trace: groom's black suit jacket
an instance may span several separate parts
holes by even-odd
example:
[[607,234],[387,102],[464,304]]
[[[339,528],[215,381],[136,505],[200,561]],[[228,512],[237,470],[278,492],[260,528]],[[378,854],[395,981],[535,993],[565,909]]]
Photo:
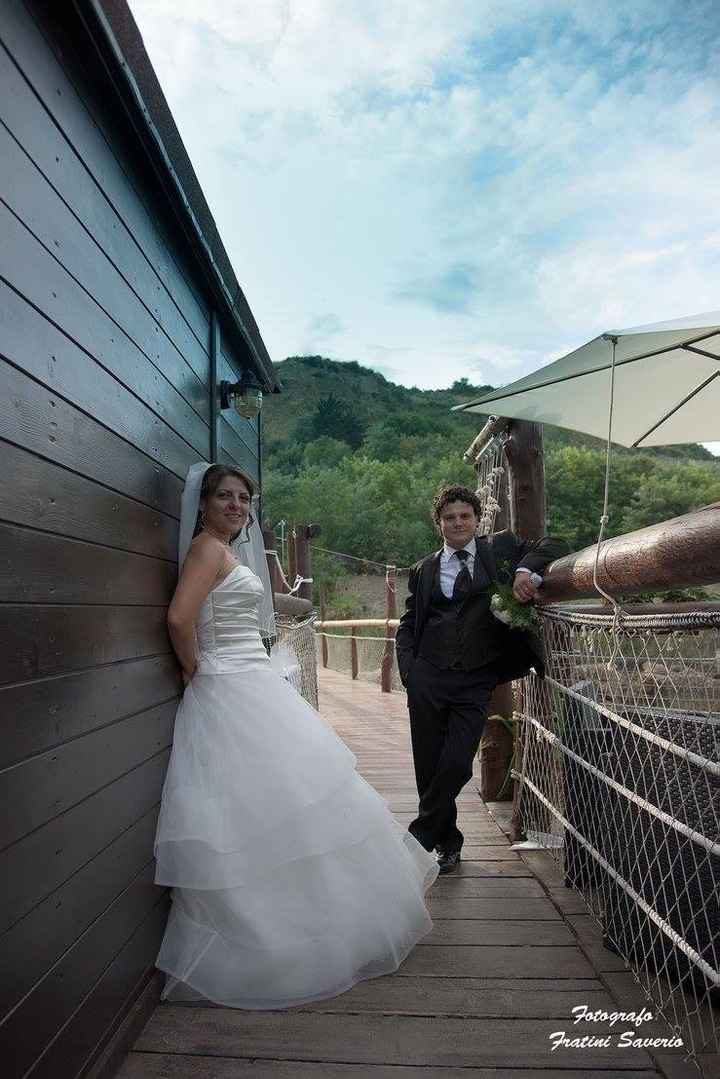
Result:
[[[484,537],[477,537],[473,577],[473,592],[462,609],[476,646],[475,652],[481,665],[484,648],[501,683],[523,677],[532,666],[541,676],[544,669],[542,641],[539,635],[525,631],[511,630],[493,616],[488,617],[487,589],[498,580],[512,582],[516,569],[520,566],[541,574],[549,563],[568,552],[565,542],[546,538],[536,541],[522,541],[509,529]],[[409,592],[396,636],[396,645],[400,675],[404,685],[414,660],[421,651],[423,637],[439,572],[441,549],[426,557],[411,568],[409,576]]]

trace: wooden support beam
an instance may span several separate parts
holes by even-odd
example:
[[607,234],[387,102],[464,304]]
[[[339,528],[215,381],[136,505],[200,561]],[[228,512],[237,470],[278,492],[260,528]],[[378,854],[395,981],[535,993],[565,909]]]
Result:
[[507,428],[510,422],[507,418],[491,416],[465,452],[463,456],[465,461],[472,463],[476,461],[479,454],[487,443],[496,435]]
[[[294,531],[295,573],[306,579],[312,577],[310,544],[310,540],[319,535],[321,530],[319,525],[296,525]],[[313,601],[313,584],[307,581],[300,586],[297,594],[301,597]]]
[[513,420],[509,428],[510,436],[504,448],[509,471],[510,528],[522,539],[533,540],[542,537],[545,532],[545,488],[542,425],[525,421]]
[[[708,585],[720,582],[720,502],[702,509],[602,542],[598,563],[598,582],[609,595],[629,595],[639,592]],[[593,583],[593,570],[596,549],[594,545],[555,561],[546,571],[540,596],[541,602],[555,602],[597,596]]]
[[392,689],[392,675],[394,662],[395,642],[395,630],[390,628],[390,621],[396,619],[397,612],[396,593],[396,566],[388,566],[386,570],[386,638],[381,668],[381,691],[390,693]]

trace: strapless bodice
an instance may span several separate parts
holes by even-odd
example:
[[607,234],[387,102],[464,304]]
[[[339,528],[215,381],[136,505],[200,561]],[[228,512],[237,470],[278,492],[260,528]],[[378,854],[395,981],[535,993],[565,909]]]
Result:
[[247,566],[237,565],[209,594],[202,606],[196,624],[198,651],[198,674],[234,673],[259,665],[265,666],[270,662],[259,633],[258,622],[259,605],[263,595],[262,582]]

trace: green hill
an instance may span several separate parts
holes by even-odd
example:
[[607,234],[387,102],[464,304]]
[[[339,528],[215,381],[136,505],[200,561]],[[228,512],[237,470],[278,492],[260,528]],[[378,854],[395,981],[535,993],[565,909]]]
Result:
[[[272,521],[320,523],[325,547],[366,559],[407,565],[435,546],[436,538],[428,513],[435,489],[447,482],[475,483],[474,471],[461,456],[484,423],[482,415],[450,412],[452,406],[481,395],[492,387],[471,385],[464,379],[443,390],[423,390],[395,385],[378,373],[352,362],[342,363],[318,356],[295,356],[275,365],[284,392],[267,399],[263,409],[264,451],[264,514]],[[611,478],[609,535],[617,535],[720,500],[720,461],[699,445],[642,450],[614,449]],[[574,550],[594,542],[603,499],[605,452],[603,441],[546,425],[544,435],[548,533],[567,539]]]
[[[470,442],[483,425],[485,417],[478,414],[450,413],[452,407],[490,392],[494,387],[472,385],[464,378],[447,389],[424,390],[396,385],[374,370],[363,367],[354,361],[340,362],[320,356],[293,356],[273,365],[283,387],[283,392],[266,399],[263,407],[265,454],[270,456],[294,443],[296,433],[306,442],[302,429],[298,432],[298,425],[311,418],[321,400],[332,397],[348,406],[369,427],[395,419],[401,426],[408,416],[433,420],[433,425]],[[547,425],[543,431],[546,447],[571,445],[604,450],[603,440]],[[676,459],[716,460],[705,448],[699,444],[646,450],[641,452]],[[617,447],[618,452],[636,452]]]

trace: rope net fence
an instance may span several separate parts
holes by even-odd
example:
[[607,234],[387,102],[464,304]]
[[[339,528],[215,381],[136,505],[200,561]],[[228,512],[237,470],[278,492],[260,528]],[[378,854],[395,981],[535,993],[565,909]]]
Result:
[[[341,629],[319,632],[318,637],[321,648],[323,638],[327,648],[327,666],[331,669],[371,684],[376,684],[380,690],[384,662],[390,665],[390,682],[392,691],[405,692],[400,680],[395,653],[395,636],[385,636],[382,629],[363,628],[353,631]],[[353,650],[356,656],[356,666],[353,672]]]
[[289,682],[304,698],[310,704],[317,709],[318,699],[316,636],[314,627],[316,616],[314,611],[310,616],[302,620],[276,615],[276,634],[282,672]]
[[679,1033],[690,1053],[720,1051],[720,816],[720,604],[717,609],[665,614],[625,614],[614,629],[612,615],[584,613],[581,606],[544,608],[543,615],[548,666],[544,681],[531,674],[521,685],[515,775],[518,781],[519,811],[526,834],[551,852],[564,871],[566,884],[579,890],[603,929],[606,946],[620,953],[667,1022]]

